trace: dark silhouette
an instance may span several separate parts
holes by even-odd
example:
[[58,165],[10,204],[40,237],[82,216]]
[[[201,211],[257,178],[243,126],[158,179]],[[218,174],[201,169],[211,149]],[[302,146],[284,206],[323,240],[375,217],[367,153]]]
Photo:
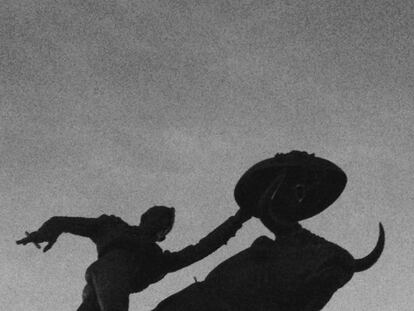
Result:
[[[385,238],[383,228],[380,223],[380,233],[376,246],[370,254],[361,259],[354,259],[350,253],[341,247],[318,236],[303,228],[297,221],[312,216],[322,211],[337,198],[344,188],[346,180],[345,174],[337,167],[327,161],[302,152],[295,151],[285,155],[278,155],[273,159],[265,160],[249,169],[236,186],[236,199],[242,208],[251,211],[275,236],[275,241],[265,236],[260,237],[249,247],[220,264],[208,274],[205,280],[191,285],[161,302],[153,311],[240,311],[263,310],[286,311],[312,311],[321,310],[336,291],[350,281],[354,273],[368,269],[377,261],[383,251]],[[331,190],[326,193],[326,187]]]
[[154,311],[242,311],[246,310],[311,311],[321,310],[336,291],[350,281],[354,273],[368,270],[379,258],[384,248],[385,236],[381,223],[379,237],[375,248],[364,258],[356,259],[347,251],[339,246],[320,237],[303,228],[298,221],[311,217],[321,212],[333,203],[343,191],[347,180],[345,173],[331,162],[297,150],[286,154],[277,154],[274,158],[263,161],[250,168],[242,177],[235,188],[235,198],[241,209],[195,245],[189,246],[178,252],[162,251],[156,242],[163,240],[173,226],[175,209],[162,206],[153,207],[143,214],[139,226],[130,226],[118,217],[103,215],[97,218],[53,217],[41,226],[39,230],[18,241],[17,244],[37,243],[47,242],[44,252],[51,248],[61,233],[66,232],[90,238],[97,245],[98,259],[86,271],[87,284],[83,294],[83,302],[77,311],[124,311],[128,309],[129,294],[141,291],[149,285],[162,279],[167,273],[176,271],[206,257],[228,241],[251,215],[257,217],[275,236],[274,240],[264,236],[260,237],[248,248],[220,264],[201,282],[197,282],[161,302]]
[[83,302],[77,311],[128,311],[129,295],[141,291],[150,285],[160,280],[168,273],[176,271],[204,258],[226,243],[251,216],[248,212],[240,210],[195,245],[191,245],[177,252],[164,251],[155,243],[165,239],[174,224],[175,209],[162,206],[154,206],[145,212],[141,217],[140,226],[132,226],[116,216],[103,215],[97,218],[63,217],[53,217],[47,221],[36,231],[32,233],[27,233],[27,237],[17,241],[17,244],[35,243],[39,248],[38,243],[48,242],[43,251],[48,251],[56,241],[60,234],[65,232],[89,238],[96,244],[98,253],[98,260],[89,266],[85,276],[87,283],[83,292]]

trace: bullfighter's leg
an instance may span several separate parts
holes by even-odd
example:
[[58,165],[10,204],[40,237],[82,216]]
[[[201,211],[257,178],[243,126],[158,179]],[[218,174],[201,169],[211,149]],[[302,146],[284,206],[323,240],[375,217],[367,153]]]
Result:
[[77,310],[78,311],[100,311],[96,296],[95,291],[92,285],[88,283],[85,287],[83,291],[82,299],[82,303]]
[[92,285],[93,291],[96,296],[96,300],[100,311],[128,311],[131,279],[134,274],[135,265],[130,255],[124,251],[120,250],[118,251],[113,251],[101,258],[89,267],[87,271],[87,281]]

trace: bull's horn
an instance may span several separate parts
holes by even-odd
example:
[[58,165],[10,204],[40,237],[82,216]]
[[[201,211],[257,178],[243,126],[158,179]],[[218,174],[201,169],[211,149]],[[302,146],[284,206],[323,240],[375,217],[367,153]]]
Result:
[[377,262],[377,261],[381,255],[384,248],[385,238],[384,228],[383,227],[381,223],[379,223],[379,235],[377,243],[375,247],[371,252],[371,253],[364,257],[360,259],[355,259],[354,262],[354,272],[360,272],[368,269]]

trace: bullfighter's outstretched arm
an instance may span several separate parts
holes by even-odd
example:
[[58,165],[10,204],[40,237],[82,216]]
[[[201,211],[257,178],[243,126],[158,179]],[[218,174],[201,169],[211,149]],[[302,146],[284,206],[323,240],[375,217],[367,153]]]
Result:
[[192,264],[206,257],[228,242],[229,239],[235,235],[237,231],[241,228],[244,222],[251,218],[251,215],[240,209],[235,215],[230,217],[206,236],[200,240],[197,244],[188,246],[177,252],[164,251],[163,256],[163,261],[165,265],[166,272],[174,272]]
[[69,217],[58,216],[50,218],[50,227],[55,229],[60,233],[70,233],[72,234],[90,238],[94,236],[98,228],[100,222],[100,218]]
[[60,234],[65,233],[69,233],[93,239],[98,230],[99,226],[102,222],[102,216],[98,218],[69,217],[60,216],[54,216],[48,220],[36,231],[29,234],[23,239],[16,241],[17,244],[37,243],[48,242],[48,245],[44,248],[44,252],[50,249],[56,241]]

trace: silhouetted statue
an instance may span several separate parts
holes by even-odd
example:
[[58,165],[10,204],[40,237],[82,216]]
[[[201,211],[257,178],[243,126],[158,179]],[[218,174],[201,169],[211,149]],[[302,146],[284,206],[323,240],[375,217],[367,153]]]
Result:
[[335,292],[349,281],[355,272],[363,271],[371,267],[381,255],[384,245],[384,231],[381,223],[378,242],[372,252],[362,259],[354,259],[350,253],[341,247],[318,236],[303,228],[298,221],[312,216],[322,211],[340,195],[346,183],[346,176],[340,169],[328,161],[300,152],[295,151],[285,155],[278,155],[272,159],[266,160],[251,168],[241,179],[236,187],[235,196],[242,209],[250,210],[275,236],[274,240],[264,236],[260,237],[249,247],[220,264],[208,274],[204,281],[195,283],[161,302],[154,311],[239,311],[250,310],[299,311],[315,311],[323,308]]
[[53,245],[61,233],[70,233],[89,238],[96,244],[98,253],[98,260],[88,267],[85,277],[87,282],[83,292],[83,302],[77,311],[128,311],[129,295],[141,291],[150,285],[160,280],[168,273],[176,271],[204,258],[226,243],[251,216],[247,211],[240,210],[195,245],[191,245],[177,252],[163,251],[155,242],[163,241],[173,226],[175,215],[175,209],[162,206],[154,206],[145,212],[141,217],[140,226],[132,226],[116,216],[103,215],[97,218],[63,217],[53,217],[44,223],[38,231],[28,234],[26,238],[19,240],[17,244],[35,243],[39,247],[37,243],[48,242],[43,251],[49,250]]

